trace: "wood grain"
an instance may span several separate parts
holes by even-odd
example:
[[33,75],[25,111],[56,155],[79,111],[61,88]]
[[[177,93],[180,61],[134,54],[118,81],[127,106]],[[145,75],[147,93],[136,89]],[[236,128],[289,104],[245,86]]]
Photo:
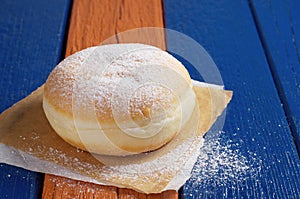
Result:
[[[211,166],[203,167],[203,162],[196,163],[193,177],[184,185],[182,192],[182,198],[300,198],[300,162],[298,154],[277,91],[253,18],[249,5],[247,1],[235,1],[233,4],[230,0],[210,2],[191,0],[187,3],[183,1],[164,0],[165,10],[166,28],[174,29],[191,37],[201,44],[210,54],[216,63],[221,74],[226,88],[232,90],[234,94],[233,98],[227,109],[226,120],[219,142],[223,144],[219,149],[221,154],[229,153],[228,148],[243,157],[246,164],[249,168],[240,173],[234,173],[239,167],[230,162],[225,164],[217,160],[212,162],[217,165],[216,170],[212,170],[216,175],[207,174],[206,178],[200,177]],[[280,39],[274,34],[267,37],[277,43]],[[205,137],[208,141],[210,136],[214,132],[208,132]],[[212,158],[219,153],[208,156]],[[274,49],[281,52],[285,49]],[[262,1],[263,5],[270,2]],[[168,46],[173,43],[168,41]]]
[[[7,108],[28,95],[43,83],[46,79],[49,73],[61,58],[62,48],[62,41],[64,37],[66,21],[70,4],[69,0],[54,1],[50,0],[45,0],[41,1],[37,0],[17,1],[19,0],[6,0],[1,1],[0,12],[0,91],[0,112],[2,112]],[[40,198],[42,192],[43,174],[30,171],[20,168],[5,164],[0,164],[0,198]]]
[[134,41],[132,42],[150,43],[163,49],[165,49],[165,40],[163,32],[156,32],[152,36],[153,32],[141,31],[142,32],[136,31],[132,34],[128,33],[119,38],[116,35],[125,31],[145,27],[159,27],[163,28],[163,21],[162,4],[160,0],[145,1],[139,0],[119,0],[115,1],[103,0],[94,0],[90,1],[86,0],[76,0],[74,2],[67,45],[66,56],[88,47],[98,45],[105,40],[109,39],[106,43],[120,43]]
[[298,148],[298,153],[300,153],[300,76],[300,11],[299,13],[300,6],[300,2],[295,0],[293,1],[264,1],[252,0],[251,2],[253,14],[256,21],[258,29],[265,51],[276,86],[292,132]]
[[62,199],[69,198],[106,198],[111,199],[118,198],[118,191],[116,187],[106,186],[100,186],[90,183],[68,179],[62,177],[51,175],[46,175],[45,178],[44,185],[43,198],[64,198]]
[[[76,0],[73,5],[66,51],[66,56],[88,47],[98,45],[101,43],[118,43],[135,42],[151,44],[159,47],[165,50],[165,40],[164,31],[160,30],[150,30],[146,29],[131,31],[123,33],[122,32],[132,29],[144,27],[164,27],[163,20],[162,2],[159,0],[146,1],[138,0],[119,0],[115,1],[105,0]],[[136,199],[140,198],[151,199],[175,199],[179,197],[176,191],[167,191],[160,194],[152,194],[148,195],[139,193],[128,189],[120,189],[113,187],[96,185],[91,183],[81,182],[51,175],[45,175],[43,198],[101,198]]]

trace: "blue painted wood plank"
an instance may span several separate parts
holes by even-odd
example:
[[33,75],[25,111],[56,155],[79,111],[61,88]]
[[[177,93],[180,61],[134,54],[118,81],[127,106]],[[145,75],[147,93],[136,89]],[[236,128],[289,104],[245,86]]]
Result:
[[[174,29],[191,37],[204,46],[216,63],[221,74],[226,88],[234,91],[234,96],[227,110],[225,125],[222,132],[209,131],[206,135],[206,141],[203,152],[194,168],[192,177],[183,187],[181,197],[186,198],[300,198],[300,162],[292,135],[285,116],[261,42],[252,16],[250,7],[247,1],[199,1],[195,0],[183,1],[164,0],[166,28]],[[177,45],[183,49],[188,49],[187,44],[169,40],[167,33],[167,41],[168,49],[173,45]],[[188,71],[193,71],[190,64],[187,64]],[[191,76],[197,76],[196,72],[192,72]]]
[[296,143],[298,147],[298,153],[300,153],[300,76],[300,2],[295,0],[287,1],[282,1],[278,0],[274,1],[267,1],[255,0],[251,2],[253,13],[256,19],[258,28],[260,32],[261,39],[264,44],[265,49],[276,84],[282,102]]
[[33,172],[20,168],[5,164],[0,164],[0,198],[18,198],[22,199],[26,198],[40,198],[42,193],[43,175],[39,173]]
[[[38,0],[27,0],[23,1],[15,0],[6,0],[1,1],[0,12],[0,100],[0,112],[1,112],[29,94],[39,86],[46,80],[48,74],[61,58],[63,43],[70,5],[70,0],[53,1],[49,0],[40,1]],[[0,198],[40,198],[43,181],[43,175],[38,173],[33,172],[4,164],[0,164]]]

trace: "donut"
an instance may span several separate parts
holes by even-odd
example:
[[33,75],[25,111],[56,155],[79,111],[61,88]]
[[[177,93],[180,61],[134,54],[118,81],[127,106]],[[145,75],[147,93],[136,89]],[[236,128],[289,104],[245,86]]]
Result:
[[185,68],[178,60],[168,53],[153,46],[142,44],[130,43],[126,44],[113,44],[91,47],[78,52],[64,59],[51,72],[44,86],[43,107],[46,116],[54,131],[64,140],[73,146],[92,153],[104,155],[123,156],[152,151],[162,147],[175,138],[180,131],[190,118],[196,104],[196,98],[192,88],[192,83],[189,74]]

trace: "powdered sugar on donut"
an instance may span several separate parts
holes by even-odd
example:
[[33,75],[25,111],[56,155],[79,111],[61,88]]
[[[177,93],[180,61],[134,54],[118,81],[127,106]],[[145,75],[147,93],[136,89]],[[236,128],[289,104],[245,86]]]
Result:
[[60,109],[64,109],[71,114],[75,111],[86,109],[82,116],[90,115],[92,110],[100,119],[113,118],[111,109],[115,107],[116,110],[125,114],[131,114],[135,115],[142,114],[141,117],[145,117],[144,109],[152,108],[155,112],[155,109],[163,107],[170,107],[172,101],[176,100],[176,96],[180,95],[187,90],[190,85],[190,81],[189,76],[180,62],[167,53],[155,47],[139,44],[120,44],[116,45],[111,45],[92,47],[79,52],[67,58],[56,67],[48,78],[45,89],[48,90],[48,99],[53,99],[52,104]]

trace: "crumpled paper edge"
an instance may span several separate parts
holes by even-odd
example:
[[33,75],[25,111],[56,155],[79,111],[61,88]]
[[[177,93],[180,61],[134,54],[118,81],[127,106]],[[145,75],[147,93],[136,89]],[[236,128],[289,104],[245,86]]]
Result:
[[[82,181],[89,182],[101,185],[108,185],[101,182],[87,176],[79,174],[72,170],[57,164],[53,163],[49,161],[42,160],[31,155],[27,153],[9,146],[3,145],[5,144],[0,143],[0,156],[5,158],[0,160],[0,163],[3,163],[16,166],[22,168],[32,171],[37,172],[51,174],[64,177]],[[13,154],[13,158],[12,158],[7,154]],[[34,165],[35,167],[32,166]]]
[[[199,144],[198,150],[193,154],[185,164],[185,165],[176,176],[176,177],[171,180],[163,190],[163,191],[170,190],[174,190],[178,191],[185,183],[191,176],[191,173],[195,164],[195,160],[196,160],[200,153],[200,149],[203,147],[204,143],[204,138],[202,138]],[[184,183],[182,179],[186,179],[184,181]],[[176,187],[176,189],[173,188]]]
[[[37,172],[46,173],[82,181],[89,182],[101,185],[114,186],[122,188],[126,188],[117,184],[99,181],[87,176],[78,173],[68,168],[54,163],[49,161],[42,160],[22,151],[6,145],[0,143],[0,156],[5,158],[0,160],[0,163],[4,163],[9,164],[16,166],[33,171]],[[174,190],[178,191],[191,176],[191,172],[199,154],[202,147],[204,143],[204,138],[200,138],[202,139],[199,144],[199,146],[193,156],[191,156],[179,173],[168,183],[162,191],[170,190]],[[225,88],[223,86],[201,82],[192,79],[192,84],[199,87],[214,88],[222,90]],[[14,154],[12,159],[9,154]],[[186,180],[181,180],[184,178]],[[226,111],[226,108],[223,110]]]
[[[6,145],[0,143],[0,156],[5,158],[0,160],[0,163],[3,163],[16,166],[22,168],[27,169],[31,171],[50,174],[54,175],[68,178],[81,181],[94,183],[96,184],[108,186],[116,186],[121,188],[125,188],[113,183],[108,183],[99,181],[84,175],[79,174],[72,170],[57,164],[53,163],[49,161],[42,160],[22,151]],[[186,163],[184,167],[176,177],[170,181],[166,187],[162,191],[170,190],[174,190],[178,191],[184,184],[191,176],[191,172],[194,164],[200,152],[200,150],[204,143],[204,139],[202,138],[201,145],[198,150]],[[10,158],[8,154],[13,154],[15,158]],[[182,181],[183,177],[185,178],[185,182]],[[34,165],[35,167],[31,166]]]

